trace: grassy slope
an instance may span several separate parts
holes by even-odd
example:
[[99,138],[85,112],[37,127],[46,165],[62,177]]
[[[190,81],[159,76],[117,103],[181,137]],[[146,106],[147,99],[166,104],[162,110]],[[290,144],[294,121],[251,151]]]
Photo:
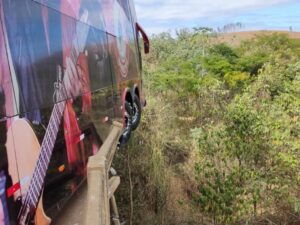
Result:
[[254,38],[259,35],[270,35],[274,33],[277,33],[286,34],[292,39],[300,39],[300,32],[279,31],[271,31],[262,30],[258,31],[251,31],[235,32],[218,35],[217,40],[217,42],[224,42],[235,46],[239,44],[242,41],[248,40]]
[[[118,171],[122,181],[117,197],[121,218],[129,224],[137,225],[141,224],[148,225],[186,225],[211,224],[209,220],[193,205],[192,194],[197,192],[195,177],[194,170],[196,154],[192,143],[183,143],[181,139],[189,136],[190,129],[194,121],[185,120],[181,120],[174,111],[174,106],[171,101],[167,104],[157,96],[151,97],[151,88],[147,88],[148,84],[145,81],[147,92],[148,105],[144,112],[143,118],[140,126],[133,134],[133,136],[125,151],[121,151],[117,156],[114,163],[114,168]],[[242,41],[251,39],[258,35],[277,33],[286,33],[292,38],[300,39],[300,33],[295,32],[259,31],[253,31],[249,32],[242,32],[230,33],[218,36],[216,42],[226,42],[232,45],[237,45]],[[187,134],[180,133],[185,129]]]

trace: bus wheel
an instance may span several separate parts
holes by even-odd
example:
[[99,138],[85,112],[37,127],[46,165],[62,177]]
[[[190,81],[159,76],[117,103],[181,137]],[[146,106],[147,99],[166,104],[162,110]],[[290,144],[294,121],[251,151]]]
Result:
[[132,130],[132,121],[133,111],[131,106],[129,102],[126,101],[125,104],[125,127],[123,133],[120,138],[119,142],[121,147],[125,145],[128,141],[130,138]]
[[138,126],[140,122],[141,118],[141,104],[139,98],[136,94],[134,94],[132,110],[133,111],[132,122],[132,130],[135,130]]

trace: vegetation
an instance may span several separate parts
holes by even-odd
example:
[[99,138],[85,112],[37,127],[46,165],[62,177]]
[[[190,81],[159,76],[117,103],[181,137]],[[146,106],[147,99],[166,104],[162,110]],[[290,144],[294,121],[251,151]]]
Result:
[[300,223],[300,44],[300,40],[292,40],[282,34],[263,35],[234,47],[226,44],[216,42],[210,29],[180,30],[175,38],[168,33],[163,33],[152,37],[152,53],[145,58],[144,72],[148,102],[140,128],[136,132],[126,151],[122,152],[116,162],[116,167],[121,169],[124,182],[119,197],[122,207],[121,213],[124,218],[130,218],[130,224],[291,224]]

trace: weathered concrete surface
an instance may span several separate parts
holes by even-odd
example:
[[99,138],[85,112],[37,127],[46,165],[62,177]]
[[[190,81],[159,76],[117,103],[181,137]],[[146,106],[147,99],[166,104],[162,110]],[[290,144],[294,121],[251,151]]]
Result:
[[[122,130],[122,124],[114,122],[113,127],[109,135],[101,147],[99,151],[96,155],[90,157],[87,168],[87,179],[88,183],[87,202],[87,206],[85,220],[85,225],[109,225],[111,221],[110,206],[109,202],[110,200],[109,196],[112,196],[114,192],[117,188],[120,182],[120,179],[116,177],[109,182],[109,175],[108,175],[117,147],[118,141],[120,137]],[[108,185],[111,184],[111,187]]]

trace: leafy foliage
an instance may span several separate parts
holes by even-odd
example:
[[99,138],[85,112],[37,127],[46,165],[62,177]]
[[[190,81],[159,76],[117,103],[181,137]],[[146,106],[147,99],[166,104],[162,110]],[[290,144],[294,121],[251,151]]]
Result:
[[[299,200],[299,186],[298,177],[300,173],[299,146],[299,129],[295,132],[295,127],[299,127],[299,94],[295,93],[293,87],[299,75],[299,63],[290,62],[288,66],[280,60],[274,64],[266,62],[265,66],[254,82],[249,85],[243,93],[235,95],[231,103],[226,106],[226,112],[222,120],[218,121],[219,125],[213,126],[209,125],[192,130],[202,153],[200,160],[218,162],[219,165],[212,164],[213,169],[217,171],[212,179],[219,178],[219,173],[223,174],[221,184],[213,187],[201,184],[199,189],[214,188],[215,192],[223,188],[227,181],[228,176],[233,179],[237,190],[242,189],[239,195],[235,195],[234,200],[242,204],[238,210],[231,206],[234,213],[226,216],[226,210],[215,210],[213,216],[217,215],[218,222],[222,224],[232,222],[229,218],[234,220],[249,219],[249,209],[252,208],[252,215],[257,215],[259,207],[267,211],[274,207],[278,209],[289,205],[297,210]],[[200,191],[199,196],[201,200],[207,194]],[[227,204],[225,199],[223,202],[214,202],[218,205]],[[290,112],[290,107],[285,107],[291,103],[293,113]],[[230,190],[233,188],[229,185],[225,187]],[[204,177],[203,180],[211,180],[211,178]],[[197,173],[205,173],[205,169]],[[228,167],[228,162],[232,163]],[[231,177],[233,172],[235,176]],[[240,205],[236,203],[235,207]],[[212,212],[205,210],[210,214]]]
[[[154,199],[163,200],[159,207],[160,224],[199,224],[199,220],[187,215],[201,215],[204,220],[216,224],[253,224],[274,221],[275,224],[286,224],[292,221],[288,215],[300,216],[300,62],[300,41],[290,39],[284,34],[261,35],[249,41],[245,41],[235,47],[216,41],[216,34],[210,29],[202,27],[191,30],[185,29],[177,31],[176,38],[167,32],[152,37],[152,53],[145,58],[144,75],[150,106],[146,111],[142,127],[139,134],[145,149],[152,153],[150,163],[144,157],[140,166],[145,174],[149,174],[148,182],[150,206]],[[179,207],[172,200],[178,196],[168,196],[168,192],[174,188],[168,182],[174,178],[182,180],[188,193],[177,200]],[[168,157],[184,155],[184,159],[174,166],[166,163],[177,161]],[[191,213],[180,211],[185,204]],[[133,140],[132,149],[141,140]]]

